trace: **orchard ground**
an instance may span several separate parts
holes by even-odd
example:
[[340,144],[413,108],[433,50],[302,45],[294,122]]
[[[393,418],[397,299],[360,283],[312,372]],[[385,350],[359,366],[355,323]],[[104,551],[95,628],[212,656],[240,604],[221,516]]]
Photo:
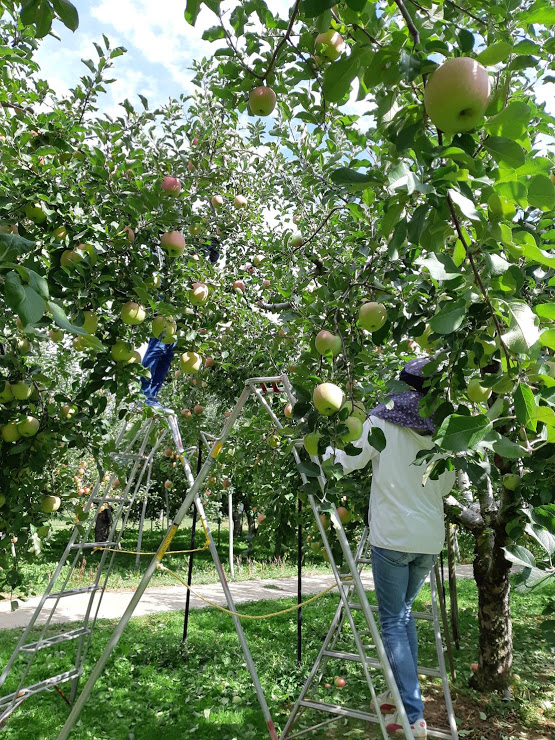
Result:
[[[264,724],[230,618],[215,609],[202,609],[191,613],[187,645],[182,647],[183,616],[180,612],[133,619],[123,636],[116,653],[99,680],[74,732],[75,740],[150,739],[161,733],[169,740],[194,737],[200,740],[257,740],[266,736]],[[458,582],[462,640],[460,650],[455,652],[457,677],[452,690],[460,737],[475,740],[550,740],[555,729],[554,672],[551,652],[539,637],[539,615],[548,599],[540,594],[523,597],[513,593],[515,645],[515,675],[512,701],[502,701],[498,695],[482,696],[467,687],[472,664],[477,658],[476,586],[470,579]],[[302,666],[296,665],[296,619],[292,614],[258,622],[245,619],[243,624],[276,724],[282,728],[321,645],[335,609],[337,597],[331,594],[304,609],[304,649]],[[43,693],[20,707],[9,720],[3,736],[6,740],[27,739],[32,725],[34,740],[55,738],[67,715],[67,706],[56,693]],[[356,665],[329,664],[321,686],[321,698],[367,709],[370,704]],[[332,724],[319,738],[378,738],[374,730],[350,720]],[[30,679],[54,673],[68,661],[63,652],[44,651],[33,667]],[[444,723],[440,685],[424,679],[427,718]],[[89,672],[115,627],[115,621],[101,621],[98,626],[84,672]],[[242,606],[240,612],[260,616],[294,604],[292,599],[268,602],[262,601]],[[421,663],[431,665],[434,659],[433,636],[428,623],[419,625]],[[0,662],[6,661],[21,631],[0,631]],[[429,608],[429,591],[425,587],[415,606],[419,609]],[[346,679],[346,688],[336,689],[333,683],[338,674]]]

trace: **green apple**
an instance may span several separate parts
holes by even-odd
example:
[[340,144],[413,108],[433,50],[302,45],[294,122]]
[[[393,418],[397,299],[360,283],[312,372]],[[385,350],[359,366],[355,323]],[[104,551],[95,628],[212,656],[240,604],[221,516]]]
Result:
[[211,198],[211,203],[214,208],[217,209],[221,208],[224,204],[224,200],[222,196],[220,195],[216,195]]
[[491,388],[483,386],[479,378],[472,378],[467,385],[466,393],[467,397],[473,402],[480,403],[485,402],[491,396],[492,390]]
[[202,365],[202,357],[197,353],[188,351],[182,354],[180,361],[180,366],[182,371],[186,373],[194,373],[198,372]]
[[244,209],[248,207],[248,202],[244,195],[236,195],[234,199],[234,204],[235,208],[240,209]]
[[72,342],[73,346],[76,351],[81,352],[85,351],[89,345],[88,345],[84,336],[80,335],[73,338]]
[[44,495],[41,501],[41,510],[45,513],[52,513],[58,510],[61,505],[61,501],[60,497],[51,495]]
[[265,259],[265,255],[263,254],[257,254],[253,259],[253,264],[256,266],[260,266],[258,265],[262,264]]
[[32,350],[32,346],[28,338],[18,338],[16,342],[17,349],[20,354],[24,355],[28,355]]
[[424,103],[426,111],[432,122],[438,129],[448,134],[462,133],[475,128],[483,117],[489,100],[490,88],[488,72],[478,61],[469,57],[460,57],[448,60],[431,74],[428,80],[424,93]]
[[0,434],[2,438],[5,442],[10,443],[17,441],[21,436],[16,422],[12,421],[5,424],[0,427]]
[[258,86],[252,90],[249,96],[249,105],[251,110],[254,115],[263,116],[267,116],[271,114],[276,105],[277,97],[272,88],[265,86]]
[[121,311],[121,318],[124,323],[130,325],[137,325],[143,322],[146,317],[145,309],[139,304],[133,301],[129,301],[123,305]]
[[271,448],[275,448],[279,447],[281,440],[281,439],[278,434],[274,433],[273,433],[269,436],[268,440],[268,444]]
[[[2,389],[0,392],[0,403],[7,403],[13,400],[14,397],[10,383],[7,381],[3,381]],[[0,380],[0,385],[2,382]]]
[[196,306],[203,304],[208,300],[209,294],[209,290],[208,286],[204,283],[194,283],[192,287],[189,291],[188,296],[191,303]]
[[163,334],[171,342],[175,341],[175,335],[177,328],[176,323],[173,317],[157,316],[152,323],[152,336],[158,338]]
[[142,359],[140,354],[138,350],[134,350],[131,355],[128,361],[128,364],[140,364]]
[[171,257],[177,257],[183,254],[185,247],[185,240],[182,233],[177,231],[171,231],[163,234],[161,238],[161,248]]
[[291,237],[290,240],[290,244],[293,248],[297,248],[301,246],[304,242],[303,236],[302,236],[301,232],[294,232]]
[[19,381],[11,384],[11,390],[15,399],[20,400],[26,400],[30,398],[33,389],[31,384],[28,384],[23,381]]
[[520,485],[521,479],[519,475],[515,474],[509,474],[504,474],[502,481],[503,485],[507,490],[514,491]]
[[53,233],[54,238],[61,241],[65,239],[67,236],[68,232],[66,226],[62,225],[54,229],[52,233]]
[[303,439],[303,444],[306,450],[309,455],[318,455],[318,442],[322,435],[318,432],[311,432],[306,435]]
[[64,334],[62,330],[58,329],[53,329],[48,332],[51,341],[57,344],[61,342],[63,340]]
[[321,415],[330,416],[338,412],[345,401],[343,390],[336,385],[331,383],[322,383],[316,387],[313,393],[313,404]]
[[60,264],[62,268],[70,269],[74,267],[83,260],[83,255],[79,252],[75,250],[65,250],[62,254],[60,258]]
[[22,437],[31,437],[37,434],[40,424],[39,420],[32,416],[26,416],[24,420],[20,421],[17,425],[18,431]]
[[358,321],[360,326],[365,330],[371,332],[378,331],[386,323],[388,315],[387,310],[384,305],[376,302],[366,302],[359,309]]
[[358,401],[353,401],[355,402],[349,400],[343,405],[342,409],[347,408],[349,412],[349,416],[354,417],[358,419],[363,423],[366,419],[367,415],[366,410],[362,402]]
[[315,342],[315,348],[319,354],[324,355],[330,352],[334,356],[339,354],[342,349],[342,343],[341,338],[326,330],[322,330],[316,335]]
[[75,416],[77,410],[75,406],[68,404],[63,404],[60,409],[61,416],[68,420]]
[[25,213],[28,218],[35,223],[38,224],[44,223],[48,217],[40,205],[36,204],[30,204],[30,203],[25,206]]
[[363,423],[360,419],[350,415],[343,423],[347,426],[348,430],[346,433],[339,435],[339,439],[345,444],[358,440],[361,436],[363,431]]
[[189,232],[191,236],[198,236],[202,234],[204,229],[203,224],[197,223],[198,224],[193,224],[189,226]]
[[89,334],[93,334],[97,331],[99,320],[97,316],[90,310],[86,310],[84,313],[84,319],[82,327]]
[[111,349],[111,355],[113,359],[117,362],[127,363],[133,355],[134,349],[131,343],[127,342],[123,340],[117,340]]
[[328,31],[318,34],[315,41],[315,50],[318,54],[318,56],[331,61],[336,61],[341,55],[345,46],[344,41],[340,34],[332,29],[329,29]]

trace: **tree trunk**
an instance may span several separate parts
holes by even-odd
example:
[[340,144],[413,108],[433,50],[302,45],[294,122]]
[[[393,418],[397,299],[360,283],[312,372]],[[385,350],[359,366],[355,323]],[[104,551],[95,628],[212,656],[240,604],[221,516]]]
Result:
[[242,514],[235,508],[232,513],[234,532],[234,539],[242,539]]
[[503,691],[509,688],[513,660],[512,627],[510,608],[510,586],[509,575],[511,564],[505,558],[502,548],[506,543],[506,535],[503,528],[492,531],[485,530],[476,537],[476,554],[473,566],[478,592],[479,656],[478,670],[471,682],[474,688],[484,691]]

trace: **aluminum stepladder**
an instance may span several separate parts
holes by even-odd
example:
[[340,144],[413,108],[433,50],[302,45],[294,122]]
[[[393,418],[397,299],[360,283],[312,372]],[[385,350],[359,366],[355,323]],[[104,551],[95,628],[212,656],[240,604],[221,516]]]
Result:
[[[320,519],[321,509],[312,496],[311,504],[326,551],[340,591],[341,599],[321,649],[281,736],[281,740],[297,738],[324,727],[342,717],[346,717],[379,724],[384,738],[388,737],[376,700],[374,689],[368,669],[383,669],[386,683],[391,692],[388,674],[391,670],[387,658],[380,654],[384,648],[373,617],[379,607],[370,605],[366,597],[360,576],[364,566],[370,564],[370,545],[368,537],[369,531],[365,527],[354,557],[335,507],[332,508],[331,519],[349,570],[345,573],[340,571],[335,562],[326,531]],[[354,662],[361,664],[377,713],[372,713],[307,698],[312,688],[321,681],[327,662],[331,659]],[[436,572],[433,568],[430,574],[431,612],[413,612],[414,618],[433,622],[438,668],[418,667],[418,674],[441,678],[449,729],[428,727],[428,736],[448,740],[458,740],[458,735],[446,669],[438,606]],[[331,714],[332,718],[296,732],[292,731],[297,720],[306,708]],[[348,622],[357,652],[335,649]],[[363,612],[368,629],[361,630],[356,627],[353,612]],[[403,712],[399,711],[400,704],[393,695],[401,721]],[[364,644],[364,638],[372,638],[373,644]],[[404,727],[406,737],[411,738],[413,734]],[[377,658],[368,654],[373,650],[378,650]]]
[[[155,571],[160,565],[162,560],[178,530],[180,524],[192,505],[195,505],[208,538],[210,549],[226,599],[228,610],[235,612],[235,604],[213,539],[210,531],[198,493],[201,486],[215,464],[225,442],[229,436],[234,425],[253,390],[252,384],[259,379],[251,379],[245,383],[245,387],[223,428],[221,435],[211,445],[210,452],[196,477],[193,474],[189,463],[185,455],[175,414],[167,414],[166,418],[182,461],[189,487],[185,496],[155,555],[150,562],[122,617],[77,699],[59,735],[57,740],[67,740],[80,715],[82,709],[117,645]],[[239,618],[233,614],[232,618],[245,659],[266,724],[270,740],[279,740],[258,675]]]
[[[147,492],[150,485],[153,457],[166,432],[158,433],[153,418],[123,424],[115,440],[115,450],[108,456],[120,472],[126,467],[131,468],[126,483],[120,494],[116,489],[118,472],[113,471],[104,479],[104,471],[99,471],[98,479],[83,506],[83,524],[76,521],[68,543],[39,603],[0,676],[0,687],[19,669],[16,690],[0,698],[0,726],[23,701],[44,690],[51,690],[61,684],[71,681],[70,702],[74,700],[104,593],[114,564],[115,552],[108,552],[119,548],[132,506],[141,490]],[[43,650],[62,645],[74,651],[71,668],[26,686],[26,680],[32,668],[36,655]],[[61,620],[58,608],[69,597],[85,595],[84,614],[80,627],[71,629],[61,623],[59,633],[47,635]],[[101,550],[92,586],[71,587],[71,579],[83,555]],[[107,542],[95,542],[94,533],[97,513],[104,507],[110,507],[113,513]],[[42,623],[39,639],[29,642],[29,635],[40,619]],[[23,666],[20,659],[25,659]]]

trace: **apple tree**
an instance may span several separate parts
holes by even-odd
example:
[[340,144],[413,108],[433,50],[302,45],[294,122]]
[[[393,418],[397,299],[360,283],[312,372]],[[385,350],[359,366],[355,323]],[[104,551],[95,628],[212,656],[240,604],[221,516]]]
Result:
[[[509,686],[512,658],[509,563],[503,548],[522,533],[521,521],[531,507],[551,503],[555,430],[553,362],[555,269],[553,218],[555,190],[550,149],[555,121],[545,103],[553,79],[555,10],[547,4],[510,2],[438,3],[296,0],[285,19],[262,0],[242,2],[228,12],[219,1],[188,0],[184,18],[194,25],[202,5],[214,13],[215,25],[204,34],[219,44],[212,63],[219,76],[210,89],[229,108],[267,122],[266,139],[277,143],[288,159],[280,186],[283,213],[294,213],[300,234],[284,234],[280,249],[272,251],[274,266],[289,265],[273,282],[282,299],[270,305],[301,348],[294,379],[301,402],[297,416],[308,418],[304,432],[323,431],[321,446],[343,434],[341,415],[324,421],[309,411],[312,392],[318,381],[333,381],[370,407],[386,393],[403,362],[418,353],[431,353],[428,411],[435,413],[437,461],[419,460],[427,476],[455,467],[459,474],[458,490],[448,499],[449,516],[472,534],[475,545],[474,571],[479,593],[480,658],[475,680],[477,687],[504,690]],[[359,308],[368,301],[384,305],[387,320],[379,329],[367,331]],[[341,338],[341,352],[316,353],[313,339],[323,329]]]

